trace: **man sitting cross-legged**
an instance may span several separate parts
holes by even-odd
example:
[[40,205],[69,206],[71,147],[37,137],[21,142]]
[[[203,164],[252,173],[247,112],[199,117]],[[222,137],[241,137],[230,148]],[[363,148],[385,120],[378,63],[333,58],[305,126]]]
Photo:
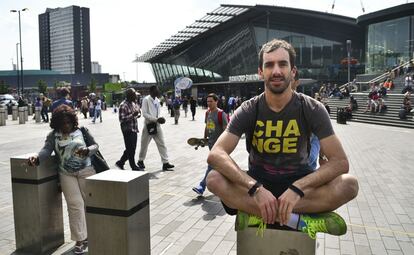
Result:
[[[227,213],[238,214],[238,223],[240,228],[260,222],[270,224],[278,223],[308,233],[311,238],[315,238],[318,231],[339,236],[346,233],[346,222],[337,214],[332,211],[356,197],[358,190],[358,183],[355,177],[348,174],[349,164],[341,144],[333,129],[327,112],[321,103],[307,96],[292,91],[291,82],[297,70],[295,66],[295,51],[289,43],[281,40],[272,40],[263,46],[260,52],[258,74],[264,80],[265,92],[243,103],[235,112],[226,130],[217,140],[208,157],[208,164],[213,167],[207,178],[207,188],[220,198]],[[312,132],[320,141],[321,151],[329,160],[314,172],[308,165],[309,147],[309,137]],[[249,153],[249,170],[245,173],[230,156],[244,132],[246,136],[246,143]]]

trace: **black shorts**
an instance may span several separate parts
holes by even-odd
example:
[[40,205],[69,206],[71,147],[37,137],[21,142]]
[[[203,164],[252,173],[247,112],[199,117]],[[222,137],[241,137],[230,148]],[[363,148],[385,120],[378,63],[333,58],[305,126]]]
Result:
[[[297,180],[302,178],[308,174],[310,173],[307,173],[303,175],[287,178],[285,182],[272,183],[268,181],[262,180],[251,175],[251,174],[248,170],[247,173],[248,174],[255,179],[262,183],[264,187],[268,190],[277,198],[283,194],[288,188],[289,186]],[[222,200],[221,202],[227,214],[232,215],[236,215],[237,213],[237,209],[231,208],[226,205]]]

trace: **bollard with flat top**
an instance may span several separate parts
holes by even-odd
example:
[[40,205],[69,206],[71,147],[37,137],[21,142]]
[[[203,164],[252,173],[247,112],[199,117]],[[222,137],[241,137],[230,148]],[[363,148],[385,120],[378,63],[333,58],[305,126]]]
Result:
[[16,244],[16,250],[19,252],[33,254],[51,254],[50,251],[58,247],[64,243],[63,215],[62,206],[62,195],[58,188],[58,167],[53,156],[41,162],[39,166],[35,167],[27,166],[28,159],[31,154],[26,155],[18,156],[10,158],[11,164],[12,190],[15,232]]
[[18,115],[19,117],[19,124],[25,124],[25,108],[23,107],[19,107],[18,109],[19,113]]
[[316,250],[316,240],[311,239],[307,234],[301,232],[289,230],[287,227],[280,229],[272,228],[273,225],[268,225],[266,229],[264,230],[263,235],[257,234],[257,227],[249,227],[243,230],[237,230],[237,255],[249,255],[253,254],[258,255],[271,255],[275,254],[280,255],[314,255]]
[[150,254],[150,228],[149,205],[149,179],[147,173],[140,171],[108,170],[86,178],[86,215],[88,234],[88,254],[93,255],[110,255],[114,254],[121,255]]
[[18,116],[18,106],[13,105],[12,108],[12,119],[13,121],[17,120]]
[[28,104],[27,108],[28,106],[28,115],[31,116],[33,115],[33,105],[32,104]]
[[5,126],[6,124],[6,117],[5,117],[7,113],[6,114],[6,109],[2,107],[0,107],[0,126]]
[[24,106],[24,115],[25,121],[28,121],[28,106]]
[[40,123],[41,121],[41,108],[42,107],[39,106],[35,107],[35,121],[36,123]]

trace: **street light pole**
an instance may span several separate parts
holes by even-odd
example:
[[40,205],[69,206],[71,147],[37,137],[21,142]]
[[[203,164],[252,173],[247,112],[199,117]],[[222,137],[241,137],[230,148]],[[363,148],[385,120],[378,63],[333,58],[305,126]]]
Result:
[[138,84],[138,54],[136,54],[136,80]]
[[23,64],[22,47],[21,30],[21,17],[20,13],[24,11],[28,10],[28,8],[24,8],[21,10],[9,10],[12,12],[16,12],[18,13],[19,23],[19,30],[20,48],[20,60],[21,64],[20,67],[21,85],[21,95],[23,95],[24,85],[23,68]]
[[347,46],[347,55],[348,71],[348,85],[349,87],[350,79],[350,73],[351,51],[351,42],[352,44],[351,40],[347,40],[346,42]]
[[18,45],[21,43],[16,43],[16,63],[17,79],[17,94],[20,95],[19,88],[20,90],[20,86],[19,71],[19,60]]

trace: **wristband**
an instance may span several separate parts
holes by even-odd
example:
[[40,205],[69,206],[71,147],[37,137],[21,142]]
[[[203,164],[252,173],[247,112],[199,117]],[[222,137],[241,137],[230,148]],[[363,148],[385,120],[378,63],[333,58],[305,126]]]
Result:
[[305,194],[304,193],[302,190],[292,184],[289,186],[289,190],[290,189],[300,196],[302,198],[303,198]]
[[249,196],[253,197],[256,192],[257,191],[259,187],[263,186],[262,185],[261,183],[257,181],[249,190],[248,192]]

